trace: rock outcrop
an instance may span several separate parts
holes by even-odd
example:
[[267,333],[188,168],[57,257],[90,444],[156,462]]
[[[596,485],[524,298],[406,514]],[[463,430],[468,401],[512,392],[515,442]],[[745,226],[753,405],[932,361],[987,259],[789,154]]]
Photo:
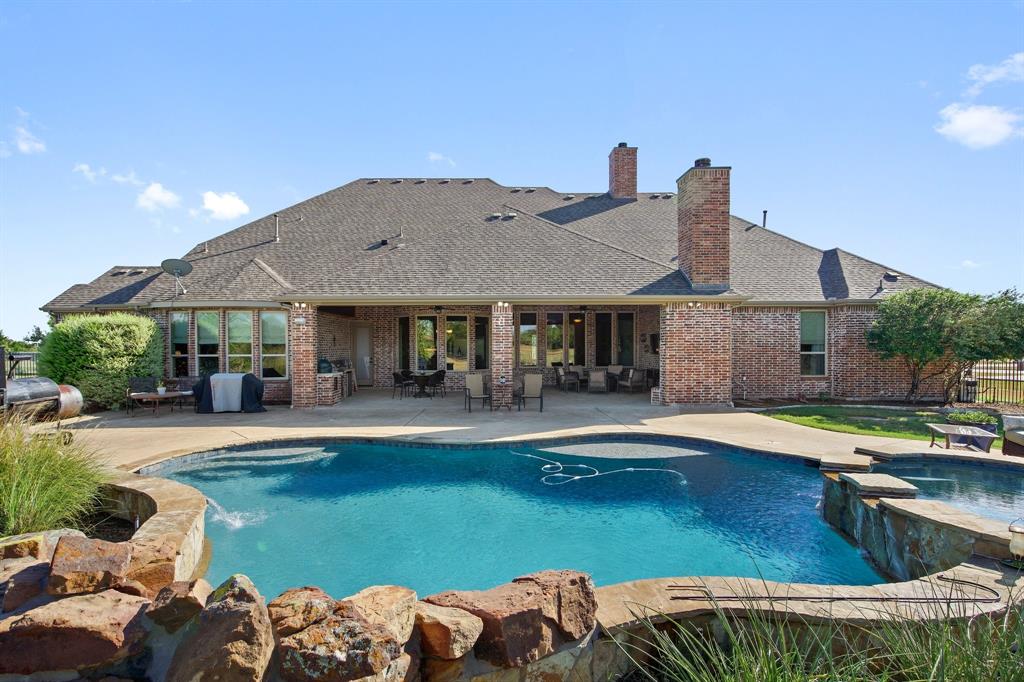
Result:
[[203,610],[212,592],[212,588],[208,582],[202,579],[191,582],[174,582],[160,590],[147,612],[147,616],[170,633],[175,632]]
[[27,602],[44,593],[47,579],[49,574],[49,564],[44,560],[37,560],[30,556],[22,559],[10,560],[2,560],[5,565],[0,572],[0,612],[9,613],[18,609]]
[[426,602],[418,602],[416,608],[416,625],[419,629],[421,650],[424,655],[449,660],[458,659],[470,652],[483,631],[483,621],[478,617],[462,609],[440,606]]
[[483,631],[474,648],[475,657],[500,667],[518,667],[547,655],[563,644],[580,638],[595,626],[597,605],[592,581],[587,574],[575,571],[543,571],[514,579],[511,583],[484,591],[450,591],[427,597],[425,601],[434,605],[458,608],[476,615],[483,621]]
[[219,682],[257,682],[263,679],[274,649],[274,640],[270,619],[262,597],[247,576],[237,574],[228,579],[213,592],[206,606],[194,620],[184,640],[175,651],[166,675],[167,682],[195,682],[215,679]]
[[143,614],[149,602],[145,599],[109,590],[100,593],[72,596],[40,606],[0,622],[0,673],[22,674],[108,665],[134,654],[141,649],[146,633]]
[[336,601],[318,587],[306,586],[287,590],[268,604],[268,612],[276,634],[278,638],[286,637],[300,631],[325,618],[333,612]]
[[125,580],[129,570],[131,558],[131,549],[127,543],[117,543],[68,535],[60,538],[53,553],[47,589],[51,595],[66,595],[96,592],[110,588]]
[[81,531],[70,529],[55,529],[0,538],[0,559],[9,559],[31,557],[42,560],[49,561],[60,538],[64,536],[85,537]]
[[381,625],[390,630],[396,640],[402,644],[409,641],[415,624],[417,597],[414,591],[405,587],[386,585],[388,586],[371,586],[343,600],[354,605],[368,621]]

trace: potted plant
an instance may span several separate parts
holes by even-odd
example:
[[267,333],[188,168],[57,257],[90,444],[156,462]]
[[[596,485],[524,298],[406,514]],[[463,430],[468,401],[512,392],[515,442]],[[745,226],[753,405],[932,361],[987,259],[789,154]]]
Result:
[[159,380],[157,384],[157,393],[160,395],[164,395],[167,389],[165,384],[163,380]]
[[998,432],[998,418],[986,412],[978,410],[961,410],[957,411],[952,411],[946,414],[947,423],[960,425],[977,427],[988,431],[994,434]]

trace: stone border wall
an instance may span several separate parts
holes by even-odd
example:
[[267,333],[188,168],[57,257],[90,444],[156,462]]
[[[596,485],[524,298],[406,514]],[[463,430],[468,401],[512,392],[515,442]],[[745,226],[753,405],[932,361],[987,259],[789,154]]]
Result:
[[166,479],[123,472],[117,472],[104,486],[103,492],[107,499],[105,510],[113,516],[139,524],[131,539],[135,542],[168,540],[177,550],[175,562],[175,580],[188,581],[194,576],[202,558],[204,540],[206,497],[195,488]]

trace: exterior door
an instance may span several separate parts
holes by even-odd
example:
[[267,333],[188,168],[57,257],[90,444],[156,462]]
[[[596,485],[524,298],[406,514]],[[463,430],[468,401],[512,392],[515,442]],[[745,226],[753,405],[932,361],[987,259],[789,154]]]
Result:
[[372,344],[372,326],[364,323],[357,323],[353,328],[353,361],[357,384],[361,386],[371,386],[373,382],[373,368],[374,364]]

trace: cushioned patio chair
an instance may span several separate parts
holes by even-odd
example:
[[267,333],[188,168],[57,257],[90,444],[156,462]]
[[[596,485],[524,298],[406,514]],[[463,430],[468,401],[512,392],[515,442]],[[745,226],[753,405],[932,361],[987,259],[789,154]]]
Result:
[[187,405],[194,406],[194,397],[193,388],[200,380],[200,376],[185,376],[168,379],[166,383],[169,390],[185,393],[177,402],[179,408],[183,407]]
[[584,386],[588,385],[589,377],[584,366],[571,364],[568,371],[575,374],[580,385]]
[[399,395],[400,400],[407,395],[411,395],[411,391],[415,386],[415,382],[410,378],[406,378],[401,372],[393,372],[393,391],[392,398],[394,399],[396,391]]
[[608,392],[607,378],[607,374],[606,370],[600,369],[595,369],[590,372],[588,388],[588,393],[599,392]]
[[618,382],[624,373],[624,365],[609,365],[607,369],[607,382],[609,385],[610,390],[616,390]]
[[543,413],[543,375],[538,373],[531,373],[523,375],[523,386],[519,393],[518,408],[520,410],[525,407],[527,399],[534,399],[539,400],[539,411]]
[[646,375],[644,371],[633,368],[624,371],[617,382],[617,391],[626,390],[632,394],[636,389],[646,390],[647,386]]
[[560,366],[555,366],[556,383],[558,388],[565,392],[571,387],[575,387],[577,394],[580,389],[580,376],[575,372],[571,371],[567,372]]
[[479,374],[467,374],[465,377],[465,383],[464,396],[466,409],[472,413],[472,400],[481,400],[481,409],[485,404],[490,405],[493,410],[490,391],[485,388],[484,383],[483,375]]
[[1004,454],[1024,457],[1024,416],[1003,415],[1004,438],[1002,450]]

